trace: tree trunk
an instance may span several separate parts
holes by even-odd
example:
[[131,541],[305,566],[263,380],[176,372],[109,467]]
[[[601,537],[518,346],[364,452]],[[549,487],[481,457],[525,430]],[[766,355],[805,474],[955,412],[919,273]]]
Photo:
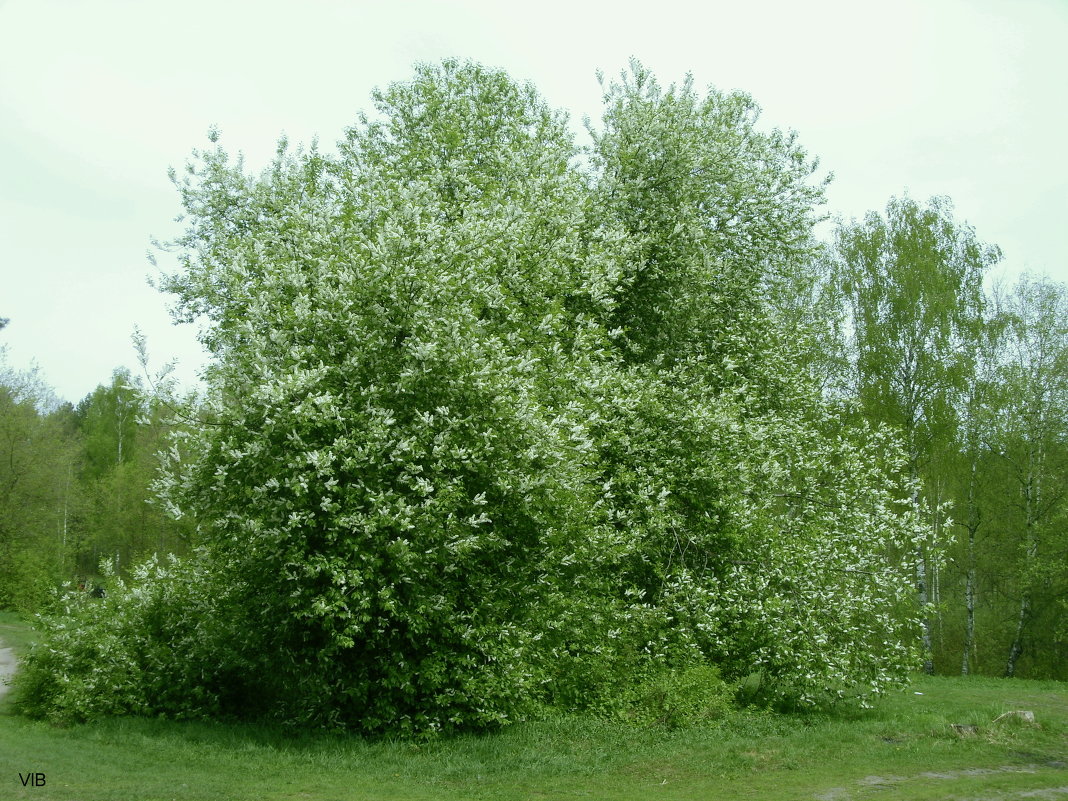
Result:
[[934,675],[934,668],[932,654],[931,622],[926,609],[928,602],[928,597],[924,548],[921,544],[917,549],[916,559],[917,557],[916,570],[917,575],[916,584],[919,604],[923,611],[922,624],[922,647],[924,655],[923,669],[925,674]]
[[[934,627],[937,632],[940,653],[944,650],[943,625],[941,602],[940,566],[937,558],[931,566],[931,590],[930,594],[931,600],[935,607],[935,616]],[[932,535],[932,542],[936,550],[940,548],[942,534],[941,503],[941,486],[937,483],[931,505],[932,521],[931,525]]]
[[[928,594],[925,546],[921,543],[917,545],[916,560],[916,584],[918,599],[922,613],[922,644],[924,659],[923,669],[925,674],[933,676],[934,670],[932,654],[931,622],[927,612]],[[912,490],[912,505],[915,512],[920,513],[920,502],[915,459],[912,460],[910,472],[913,483]]]
[[1036,455],[1032,448],[1028,453],[1028,466],[1027,475],[1023,487],[1025,506],[1025,536],[1026,546],[1023,581],[1023,587],[1016,631],[1010,649],[1005,671],[1005,677],[1014,677],[1017,661],[1022,652],[1022,637],[1031,612],[1031,596],[1030,585],[1032,570],[1037,554],[1037,543],[1035,531],[1038,505],[1040,500],[1040,487],[1036,473]]
[[[974,565],[969,565],[966,578],[965,598],[966,604],[966,626],[961,675],[966,676],[970,674],[970,664],[974,647],[974,592],[975,574]],[[969,531],[969,552],[970,556],[974,545],[974,534]]]
[[967,566],[965,595],[966,611],[966,625],[961,674],[967,676],[970,672],[970,662],[973,657],[974,643],[975,580],[976,576],[975,563],[975,540],[979,522],[978,510],[975,502],[977,459],[973,452],[971,459],[967,506],[968,523],[967,521],[968,537],[966,559]]
[[1017,661],[1022,652],[1022,636],[1027,620],[1030,615],[1031,604],[1030,593],[1026,591],[1021,602],[1016,630],[1013,642],[1011,646],[1005,672],[1005,677],[1014,677]]

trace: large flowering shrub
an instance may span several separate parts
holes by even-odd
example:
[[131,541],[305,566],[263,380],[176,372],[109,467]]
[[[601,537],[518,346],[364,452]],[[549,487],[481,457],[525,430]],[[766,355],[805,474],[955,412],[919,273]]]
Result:
[[753,103],[743,95],[697,97],[687,85],[663,93],[639,67],[625,84],[606,88],[607,116],[582,167],[563,117],[502,73],[449,61],[375,95],[378,116],[350,128],[334,156],[282,148],[270,169],[251,177],[219,147],[198,154],[180,185],[189,230],[177,244],[182,266],[165,284],[214,356],[200,425],[177,444],[158,488],[168,509],[196,520],[202,545],[188,564],[146,570],[91,615],[77,613],[28,659],[26,709],[84,716],[118,711],[266,716],[384,733],[491,727],[554,707],[604,706],[626,686],[666,687],[657,676],[739,677],[758,670],[773,678],[776,692],[807,702],[886,688],[909,665],[906,555],[913,530],[886,470],[893,445],[835,418],[791,363],[787,332],[777,331],[762,296],[779,263],[795,267],[808,256],[820,187],[807,182],[814,169],[789,135],[757,133]]

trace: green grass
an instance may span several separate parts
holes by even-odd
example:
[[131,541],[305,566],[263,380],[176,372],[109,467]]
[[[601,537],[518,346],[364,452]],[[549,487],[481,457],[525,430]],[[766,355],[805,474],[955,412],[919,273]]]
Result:
[[[673,731],[637,729],[582,716],[518,725],[494,735],[457,737],[427,744],[368,742],[358,738],[247,725],[117,718],[63,729],[0,712],[0,798],[93,801],[332,799],[716,799],[835,799],[991,799],[1068,797],[1068,684],[984,679],[925,678],[868,712],[798,716],[741,713],[717,726]],[[1038,725],[991,724],[996,715],[1011,709],[1033,709]],[[44,772],[46,786],[22,788],[18,773]],[[978,736],[960,738],[949,726],[954,723],[978,725]],[[0,626],[19,623],[0,615]]]

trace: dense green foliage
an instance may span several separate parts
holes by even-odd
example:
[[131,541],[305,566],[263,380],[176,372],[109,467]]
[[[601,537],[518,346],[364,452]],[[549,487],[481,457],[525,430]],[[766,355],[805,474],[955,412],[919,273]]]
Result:
[[7,374],[0,386],[0,607],[29,609],[42,602],[56,582],[63,578],[62,551],[69,482],[73,452],[63,433],[64,424],[59,414],[41,414],[36,401],[43,393],[34,376]]
[[76,407],[58,403],[37,374],[4,370],[0,376],[0,607],[30,612],[44,609],[62,581],[92,582],[103,558],[116,567],[129,566],[152,552],[184,552],[190,531],[148,503],[159,462],[157,452],[171,426],[169,411],[148,395],[126,370],[116,371],[108,385],[102,385]]
[[[978,242],[972,229],[954,222],[948,200],[934,199],[926,209],[907,198],[889,201],[886,220],[871,211],[862,222],[839,226],[836,245],[842,266],[843,296],[852,333],[853,390],[866,419],[888,424],[899,432],[906,449],[908,474],[913,486],[912,504],[918,515],[922,512],[919,475],[936,451],[954,437],[954,401],[964,389],[971,370],[968,334],[978,328],[983,270],[998,259],[1001,253]],[[930,537],[919,543],[916,561],[916,582],[919,604],[926,608],[929,598],[929,576],[939,557],[931,553]],[[926,672],[933,673],[931,623],[926,615],[922,627]],[[935,498],[935,521],[940,512]]]
[[864,418],[893,427],[906,447],[908,476],[915,480],[911,502],[928,528],[916,560],[918,600],[933,603],[925,623],[924,645],[929,670],[1013,676],[1021,664],[1028,675],[1068,677],[1068,634],[1062,624],[1068,581],[1068,546],[1064,534],[1068,503],[1068,450],[1068,287],[1024,275],[1011,290],[982,291],[982,273],[1000,258],[998,248],[982,244],[971,227],[953,219],[950,201],[937,197],[924,207],[905,197],[889,202],[885,218],[872,211],[863,221],[839,226],[836,247],[842,285],[838,309],[852,335],[839,346],[847,356],[840,383],[859,400]]
[[[1064,624],[1068,603],[1068,432],[1068,287],[1024,275],[1009,292],[995,292],[987,312],[991,353],[979,354],[986,360],[985,373],[977,376],[979,398],[965,419],[976,442],[972,451],[975,490],[970,510],[966,495],[957,502],[964,525],[948,533],[961,558],[947,570],[949,582],[956,581],[968,564],[967,539],[969,530],[975,531],[973,599],[977,629],[990,638],[984,649],[978,643],[971,654],[976,668],[997,675],[1045,675],[1068,679],[1068,631]],[[945,603],[946,661],[959,641],[960,607]]]

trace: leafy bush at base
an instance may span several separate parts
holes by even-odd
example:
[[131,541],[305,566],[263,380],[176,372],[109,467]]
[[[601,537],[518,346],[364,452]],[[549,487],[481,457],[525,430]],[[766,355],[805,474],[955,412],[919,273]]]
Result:
[[18,551],[6,558],[5,568],[0,574],[0,609],[10,609],[29,614],[45,607],[63,576],[63,571],[58,559],[50,559],[40,552],[28,551]]
[[622,692],[609,708],[615,717],[645,725],[652,725],[671,729],[718,720],[727,715],[734,706],[735,689],[723,680],[715,666],[707,664],[696,664],[680,669],[659,671],[649,678],[638,682]]
[[206,622],[190,589],[192,577],[184,564],[173,558],[165,567],[151,560],[136,571],[132,586],[112,575],[104,563],[106,596],[102,599],[67,585],[61,596],[52,603],[53,612],[37,616],[40,640],[31,647],[15,677],[15,697],[21,712],[67,724],[106,715],[162,713],[175,716],[209,714],[213,706],[201,681],[194,691],[187,673],[195,665],[202,666],[206,651],[213,651],[211,644],[196,636],[196,630]]

